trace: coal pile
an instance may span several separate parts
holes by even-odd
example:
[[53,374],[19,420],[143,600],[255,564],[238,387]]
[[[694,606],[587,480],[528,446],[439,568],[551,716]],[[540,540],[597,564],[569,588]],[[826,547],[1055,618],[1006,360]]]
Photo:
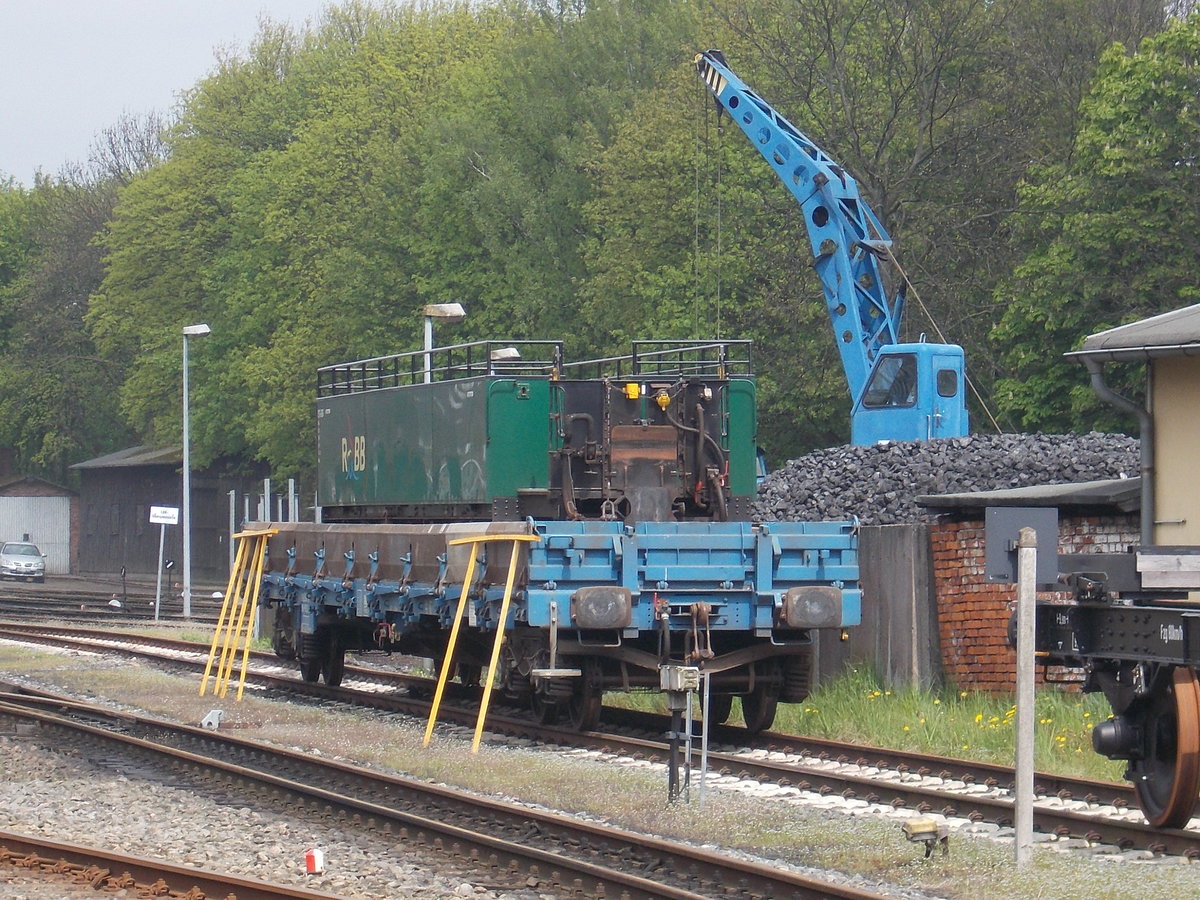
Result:
[[915,502],[917,496],[995,490],[1038,485],[1074,483],[1139,475],[1139,440],[1123,435],[1094,432],[1086,434],[1000,434],[859,446],[849,445],[820,450],[790,461],[769,475],[760,487],[755,507],[755,518],[761,521],[819,521],[857,519],[863,524],[872,525],[918,521],[925,513]]

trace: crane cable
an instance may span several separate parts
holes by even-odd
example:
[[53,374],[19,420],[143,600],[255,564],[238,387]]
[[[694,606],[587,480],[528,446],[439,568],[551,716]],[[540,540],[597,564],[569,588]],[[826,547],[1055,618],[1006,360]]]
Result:
[[[715,115],[716,174],[715,185],[716,208],[715,215],[715,273],[716,279],[715,290],[717,339],[722,338],[722,261],[722,245],[723,231],[722,227],[723,197],[723,168],[721,110],[718,105]],[[707,133],[709,117],[705,117]]]
[[[949,343],[930,311],[926,306],[920,296],[918,291],[893,253],[890,245],[883,248],[887,259],[902,278],[906,287],[906,296],[914,299],[933,329],[940,342],[944,344]],[[996,433],[1004,433],[999,425],[972,379],[964,373],[964,378],[971,393],[977,401],[993,427]]]
[[[693,274],[696,297],[696,336],[700,337],[699,324],[699,308],[703,279],[700,245],[703,191],[702,164],[704,160],[712,158],[713,154],[706,152],[712,143],[711,132],[712,115],[710,111],[709,94],[705,89],[693,95],[701,98],[702,114],[692,120],[703,124],[697,128],[696,138],[694,174],[694,197]],[[720,142],[723,131],[720,124],[722,112],[719,105],[714,104],[716,108],[716,132],[715,227],[715,247],[714,258],[715,286],[716,338],[722,339],[722,180],[723,168]]]

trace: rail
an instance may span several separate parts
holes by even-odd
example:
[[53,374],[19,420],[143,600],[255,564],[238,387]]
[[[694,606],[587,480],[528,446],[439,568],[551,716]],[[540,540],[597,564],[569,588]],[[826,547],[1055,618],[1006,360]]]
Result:
[[600,358],[564,363],[564,377],[616,378],[645,376],[700,377],[726,378],[735,375],[752,375],[751,352],[752,342],[747,340],[717,341],[703,340],[679,340],[675,341],[633,341],[631,355]]
[[317,374],[317,397],[325,397],[425,383],[498,375],[518,377],[584,379],[640,377],[697,377],[722,378],[752,374],[751,341],[680,340],[676,341],[633,341],[631,354],[566,362],[562,341],[481,341],[395,354],[322,367]]
[[322,367],[317,372],[317,397],[324,397],[439,381],[457,380],[490,375],[509,375],[519,377],[553,377],[562,366],[563,344],[557,341],[480,341],[402,353]]

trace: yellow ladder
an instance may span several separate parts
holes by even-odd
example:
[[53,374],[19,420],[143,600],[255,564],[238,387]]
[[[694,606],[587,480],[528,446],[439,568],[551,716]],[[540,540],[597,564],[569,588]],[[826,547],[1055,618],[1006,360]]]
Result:
[[450,540],[449,546],[471,544],[470,558],[443,660],[422,746],[429,745],[446,682],[453,667],[453,655],[465,609],[468,601],[476,565],[478,545],[489,543],[512,542],[509,565],[496,634],[492,650],[472,744],[471,753],[478,753],[484,723],[496,674],[500,651],[503,641],[519,556],[518,547],[521,542],[537,542],[542,539],[537,535],[492,535],[484,534]]
[[236,533],[231,538],[237,542],[237,551],[198,694],[204,697],[214,662],[220,647],[220,655],[213,686],[213,696],[226,697],[239,642],[242,646],[242,661],[236,700],[242,700],[257,606],[257,602],[266,555],[268,538],[279,533],[277,529]]

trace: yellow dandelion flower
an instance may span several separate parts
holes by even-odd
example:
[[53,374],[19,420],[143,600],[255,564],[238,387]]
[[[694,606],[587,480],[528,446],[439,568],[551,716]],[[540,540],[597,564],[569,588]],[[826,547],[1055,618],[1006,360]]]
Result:
[[981,723],[983,720],[983,714],[981,713],[977,713],[974,720],[977,723]]

